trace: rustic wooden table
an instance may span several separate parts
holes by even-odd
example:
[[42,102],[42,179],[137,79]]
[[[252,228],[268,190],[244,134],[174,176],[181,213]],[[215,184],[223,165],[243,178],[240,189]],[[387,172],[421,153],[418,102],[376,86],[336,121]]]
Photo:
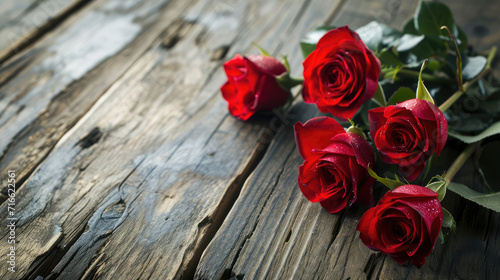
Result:
[[[401,266],[391,259],[362,245],[355,227],[364,209],[353,209],[334,216],[304,198],[297,185],[297,170],[302,161],[295,147],[292,124],[298,120],[304,121],[318,114],[317,108],[298,101],[289,115],[255,118],[246,124],[230,116],[218,89],[225,79],[221,64],[236,53],[256,53],[251,43],[255,41],[275,54],[288,54],[295,75],[301,75],[301,55],[297,41],[312,27],[327,24],[359,27],[375,19],[398,28],[414,11],[418,1],[392,0],[257,0],[94,0],[17,0],[0,3],[0,170],[2,186],[0,214],[0,279],[292,279],[500,279],[500,215],[451,194],[447,206],[457,219],[458,230],[444,245],[438,244],[424,267]],[[500,43],[500,3],[496,0],[445,0],[469,37],[469,43],[482,51]],[[11,251],[8,239],[7,170],[15,170],[17,190],[14,207],[17,224],[15,231],[15,273],[8,271],[7,256]],[[465,166],[457,180],[471,185],[476,180],[470,166]]]

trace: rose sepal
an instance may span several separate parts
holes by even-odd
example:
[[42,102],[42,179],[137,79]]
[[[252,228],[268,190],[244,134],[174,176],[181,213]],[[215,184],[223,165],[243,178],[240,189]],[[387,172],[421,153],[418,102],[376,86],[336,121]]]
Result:
[[[454,233],[456,230],[456,221],[455,221],[453,216],[452,215],[448,210],[443,207],[442,208],[443,216],[443,220],[441,230],[438,237],[441,243],[443,244],[446,240],[447,236],[452,232]],[[446,229],[447,233],[442,232]]]
[[426,187],[430,189],[438,194],[438,200],[441,202],[444,198],[446,194],[446,182],[443,180],[439,180],[441,181],[434,182],[427,185]]
[[423,71],[426,67],[428,63],[428,59],[425,59],[425,60],[422,65],[419,74],[418,83],[416,95],[416,98],[419,99],[425,100],[435,104],[433,99],[431,95],[425,86],[422,79],[422,73]]
[[396,180],[391,179],[386,177],[385,178],[377,175],[378,174],[369,167],[367,169],[370,176],[377,180],[377,181],[381,183],[387,187],[391,190],[393,190],[400,186],[407,184],[400,181],[398,177],[395,175]]

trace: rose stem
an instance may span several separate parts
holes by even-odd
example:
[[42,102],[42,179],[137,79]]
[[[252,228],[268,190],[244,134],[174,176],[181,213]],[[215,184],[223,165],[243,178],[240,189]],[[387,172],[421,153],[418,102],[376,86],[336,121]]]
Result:
[[[449,84],[454,84],[455,82],[456,81],[450,79],[438,77],[437,76],[425,73],[422,73],[422,79],[426,82],[432,83]],[[398,77],[399,76],[409,78],[414,78],[418,79],[420,73],[412,70],[404,69],[402,69],[397,72]]]
[[483,141],[477,141],[479,142],[472,143],[468,145],[456,159],[447,171],[444,177],[444,181],[446,182],[446,186],[448,186],[451,181],[456,174],[461,168],[467,160],[481,143]]
[[487,63],[485,67],[481,73],[471,80],[463,84],[463,89],[457,91],[438,107],[443,112],[445,111],[454,104],[470,86],[480,79],[487,75],[491,70],[491,63],[496,54],[497,48],[496,46],[493,46],[488,54]]

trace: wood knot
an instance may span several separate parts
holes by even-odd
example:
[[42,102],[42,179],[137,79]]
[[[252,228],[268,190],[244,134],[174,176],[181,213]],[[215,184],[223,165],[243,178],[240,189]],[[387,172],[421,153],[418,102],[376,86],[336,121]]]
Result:
[[99,140],[102,136],[102,132],[100,128],[98,127],[96,127],[93,129],[78,141],[77,144],[83,149],[89,148],[90,147],[99,141]]
[[213,61],[217,61],[223,59],[226,55],[228,53],[229,47],[228,45],[225,45],[221,46],[212,51],[210,55],[210,60]]
[[185,37],[195,23],[195,22],[188,21],[180,19],[179,19],[166,29],[162,36],[163,38],[161,45],[163,48],[168,50],[173,48],[181,39]]
[[116,219],[120,218],[123,214],[126,208],[126,202],[121,199],[120,199],[106,208],[100,216],[104,219]]

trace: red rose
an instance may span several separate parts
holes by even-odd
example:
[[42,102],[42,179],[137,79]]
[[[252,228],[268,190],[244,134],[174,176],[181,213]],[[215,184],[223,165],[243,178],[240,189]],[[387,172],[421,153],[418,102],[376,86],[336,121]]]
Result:
[[372,137],[383,161],[390,164],[397,164],[401,173],[409,180],[415,180],[424,167],[427,160],[435,152],[439,155],[445,145],[447,138],[447,132],[448,128],[446,119],[442,112],[432,103],[428,101],[417,99],[411,99],[392,106],[376,108],[368,111],[369,115],[370,131]]
[[286,68],[280,61],[273,57],[268,56],[252,55],[245,57],[237,54],[234,58],[223,64],[228,80],[221,88],[222,95],[228,103],[228,108],[232,115],[242,120],[246,120],[252,116],[256,111],[263,110],[270,110],[286,103],[290,95],[289,92],[282,88],[277,82],[276,77],[286,72]]
[[404,185],[386,193],[376,206],[368,210],[361,218],[357,226],[357,230],[360,231],[360,237],[363,243],[370,248],[391,255],[400,265],[407,261],[415,265],[420,268],[425,262],[425,258],[431,253],[440,232],[443,218],[443,214],[441,205],[437,198],[438,194],[427,188],[415,185]]
[[375,95],[378,85],[378,79],[380,71],[380,62],[361,40],[357,34],[346,26],[329,31],[323,36],[316,45],[316,49],[303,62],[304,70],[303,75],[305,80],[302,94],[306,103],[315,103],[321,112],[330,113],[334,116],[345,118],[352,118],[364,102],[368,101]]
[[295,136],[298,149],[305,162],[299,169],[299,187],[306,198],[312,202],[318,202],[331,213],[336,213],[357,201],[362,204],[373,205],[372,187],[375,180],[367,173],[367,165],[374,166],[374,153],[367,141],[362,136],[352,133],[346,133],[343,127],[332,118],[318,117],[310,120],[303,124],[299,122],[295,124]]

